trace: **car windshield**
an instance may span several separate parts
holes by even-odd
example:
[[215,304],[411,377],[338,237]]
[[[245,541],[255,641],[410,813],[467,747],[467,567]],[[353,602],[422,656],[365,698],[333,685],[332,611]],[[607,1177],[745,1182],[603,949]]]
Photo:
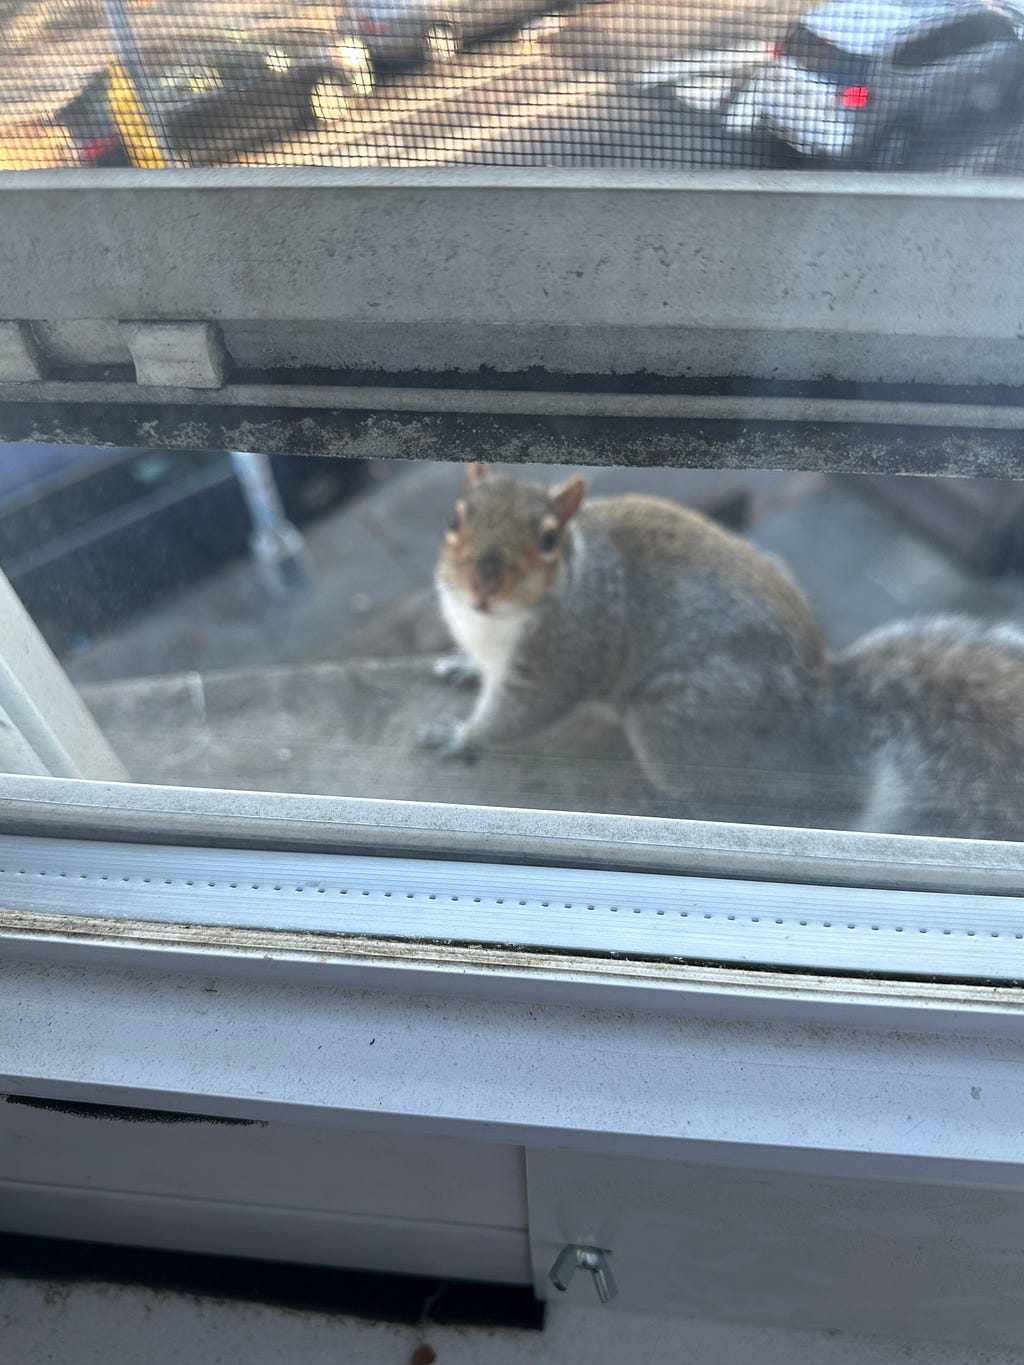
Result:
[[838,85],[853,85],[863,81],[867,68],[867,59],[848,52],[814,32],[803,24],[797,24],[788,32],[781,46],[781,54],[803,69]]

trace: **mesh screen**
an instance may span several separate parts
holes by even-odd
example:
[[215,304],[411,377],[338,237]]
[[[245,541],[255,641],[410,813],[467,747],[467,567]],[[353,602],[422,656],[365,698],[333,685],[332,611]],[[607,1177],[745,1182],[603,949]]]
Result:
[[463,164],[570,167],[835,169],[1018,173],[1024,164],[1024,12],[1007,3],[834,0],[825,4],[689,3],[684,0],[611,0],[554,7],[536,0],[353,0],[352,5],[166,0],[0,0],[0,165],[6,168],[52,166],[240,164],[398,167]]

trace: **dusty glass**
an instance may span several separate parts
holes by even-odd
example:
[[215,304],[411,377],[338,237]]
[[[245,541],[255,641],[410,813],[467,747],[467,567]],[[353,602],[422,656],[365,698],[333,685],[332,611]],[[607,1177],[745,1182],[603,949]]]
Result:
[[0,450],[0,563],[131,777],[137,782],[996,839],[1018,838],[1024,806],[1024,634],[1020,633],[1024,497],[1016,483],[746,471],[586,469],[390,463],[8,445]]

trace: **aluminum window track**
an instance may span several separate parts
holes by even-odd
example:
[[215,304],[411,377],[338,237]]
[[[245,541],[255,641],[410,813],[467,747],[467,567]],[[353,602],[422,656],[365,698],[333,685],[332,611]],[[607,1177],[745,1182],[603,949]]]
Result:
[[1024,901],[1022,897],[819,886],[661,874],[369,856],[232,850],[0,836],[0,897],[5,910],[120,920],[470,944],[511,944],[529,949],[891,976],[1014,982],[1024,980]]

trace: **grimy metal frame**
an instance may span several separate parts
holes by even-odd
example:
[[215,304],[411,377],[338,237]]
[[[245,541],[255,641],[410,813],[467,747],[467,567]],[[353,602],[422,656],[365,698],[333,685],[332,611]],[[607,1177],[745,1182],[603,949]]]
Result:
[[[392,457],[832,469],[1016,476],[1024,471],[1024,301],[1017,253],[1024,234],[1024,186],[1008,180],[764,173],[442,170],[367,170],[14,172],[0,180],[0,437]],[[1024,846],[597,817],[334,801],[79,783],[73,792],[47,778],[117,776],[111,768],[34,766],[35,779],[3,778],[1,816],[8,831],[179,840],[373,851],[761,877],[782,880],[1012,894],[1019,890]]]
[[344,456],[789,468],[1013,475],[1021,470],[1023,303],[1017,284],[1024,187],[1011,180],[743,172],[517,171],[461,168],[419,171],[271,169],[11,173],[0,186],[0,438],[313,452]]

